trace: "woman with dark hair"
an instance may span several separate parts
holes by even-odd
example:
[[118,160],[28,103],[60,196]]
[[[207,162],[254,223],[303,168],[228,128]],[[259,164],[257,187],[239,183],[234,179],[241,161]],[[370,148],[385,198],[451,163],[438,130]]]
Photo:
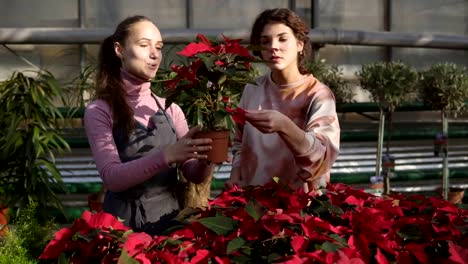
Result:
[[179,208],[175,193],[177,181],[177,164],[187,179],[199,184],[211,171],[210,165],[204,161],[206,155],[196,154],[211,149],[211,139],[192,139],[192,135],[200,129],[189,129],[184,115],[180,107],[174,104],[165,110],[165,100],[153,94],[150,89],[150,80],[154,78],[161,62],[163,42],[160,32],[153,22],[142,16],[133,16],[122,21],[117,27],[114,34],[105,39],[100,48],[95,100],[87,106],[84,118],[85,127],[92,153],[106,192],[103,205],[103,210],[125,220],[125,224],[136,230],[142,230],[152,234],[160,233],[166,226],[171,217],[176,214]]
[[246,124],[238,128],[233,145],[233,159],[231,176],[224,187],[229,188],[233,185],[264,185],[277,176],[281,183],[296,187],[303,187],[306,192],[324,185],[329,181],[331,168],[338,155],[340,140],[340,129],[337,116],[334,96],[330,89],[305,70],[304,63],[311,53],[311,45],[308,37],[309,27],[300,17],[290,10],[282,8],[267,10],[261,13],[255,21],[251,33],[250,42],[255,47],[261,48],[253,53],[264,59],[269,69],[268,73],[258,78],[255,85],[249,84],[244,89],[239,106],[246,110]]

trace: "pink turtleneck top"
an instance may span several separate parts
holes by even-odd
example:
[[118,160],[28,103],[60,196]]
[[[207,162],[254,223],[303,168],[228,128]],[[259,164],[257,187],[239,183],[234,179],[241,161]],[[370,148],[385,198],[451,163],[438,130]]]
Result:
[[233,145],[233,168],[239,167],[241,175],[241,185],[263,185],[271,181],[273,177],[278,177],[282,182],[291,184],[297,188],[305,185],[302,179],[308,179],[307,188],[316,188],[323,185],[330,180],[330,170],[339,153],[340,137],[340,128],[337,116],[334,96],[330,89],[311,75],[300,81],[284,85],[279,85],[273,82],[269,73],[257,79],[256,85],[250,84],[246,85],[240,101],[240,107],[249,110],[259,110],[263,109],[276,110],[287,116],[300,128],[304,130],[305,136],[303,144],[310,146],[308,151],[299,155],[294,154],[277,133],[267,134],[262,133],[247,122],[242,129],[237,131]]
[[[111,191],[116,192],[123,191],[129,188],[144,182],[169,166],[162,151],[155,151],[139,159],[123,163],[121,161],[112,135],[113,125],[113,115],[109,105],[104,101],[99,99],[90,103],[85,110],[84,119],[84,125],[92,153],[100,176],[105,186]],[[125,87],[127,91],[127,101],[134,113],[134,118],[142,124],[148,126],[150,118],[160,109],[151,94],[150,86],[150,82],[142,80],[124,70],[121,70],[121,76]],[[172,104],[166,111],[173,121],[178,139],[184,136],[188,131],[188,125],[184,114],[178,105]],[[157,97],[157,99],[163,107],[165,104],[165,99]]]

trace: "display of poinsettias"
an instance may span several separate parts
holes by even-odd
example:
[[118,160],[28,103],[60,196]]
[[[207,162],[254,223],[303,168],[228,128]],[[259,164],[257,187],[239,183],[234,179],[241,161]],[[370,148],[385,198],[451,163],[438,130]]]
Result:
[[221,41],[210,40],[202,34],[198,34],[196,42],[189,43],[183,50],[177,53],[187,59],[187,64],[173,65],[169,74],[164,80],[165,84],[164,94],[166,98],[166,107],[170,106],[173,101],[179,104],[184,111],[190,124],[199,125],[211,131],[228,130],[233,129],[232,115],[236,122],[244,122],[243,111],[237,109],[231,101],[236,102],[243,87],[248,83],[254,83],[255,72],[250,63],[257,61],[249,52],[247,48],[241,45],[241,39],[231,39],[223,35]]
[[38,259],[58,259],[62,254],[67,256],[71,263],[116,263],[120,256],[121,252],[121,244],[125,241],[125,237],[133,231],[112,215],[107,213],[101,212],[94,214],[88,211],[84,211],[80,219],[75,220],[71,227],[61,229],[55,234],[55,238],[50,241]]
[[[79,239],[81,247],[61,247],[62,252],[75,256],[84,256],[97,242],[109,240],[115,243],[120,243],[119,259],[106,257],[106,252],[102,251],[102,259],[118,261],[122,263],[321,263],[465,263],[468,259],[468,210],[462,209],[447,201],[435,197],[394,195],[386,198],[377,197],[341,184],[329,184],[322,195],[312,193],[306,194],[300,189],[294,191],[290,188],[274,183],[264,186],[249,187],[242,189],[236,187],[222,193],[215,199],[211,201],[208,209],[182,213],[178,217],[180,225],[175,226],[164,235],[151,237],[143,233],[136,233],[114,237],[111,232],[90,232],[88,225],[80,225],[87,235],[88,240],[80,240],[82,232],[76,224],[67,231],[67,237],[63,236],[64,231],[58,231],[57,238],[50,243],[57,245],[57,239],[63,238],[59,244],[72,243],[72,237]],[[41,257],[47,257],[51,248],[49,244]],[[73,232],[80,235],[71,236]],[[112,250],[111,254],[119,254]]]

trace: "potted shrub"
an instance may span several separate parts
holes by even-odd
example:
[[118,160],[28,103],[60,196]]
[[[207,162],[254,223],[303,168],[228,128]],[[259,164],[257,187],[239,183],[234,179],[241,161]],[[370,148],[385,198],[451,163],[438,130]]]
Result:
[[448,200],[448,177],[449,173],[448,169],[447,148],[448,124],[448,114],[454,114],[455,116],[462,111],[465,106],[465,102],[468,98],[468,72],[466,68],[452,63],[440,63],[432,65],[430,68],[420,72],[419,89],[420,96],[425,104],[431,106],[432,109],[440,111],[441,115],[442,131],[443,145],[444,151],[440,152],[443,159],[443,169],[442,173],[443,177],[442,186],[443,197]]
[[0,161],[2,165],[0,171],[0,203],[12,208],[23,208],[32,203],[36,203],[38,210],[43,218],[47,217],[49,208],[63,208],[61,203],[54,191],[65,191],[60,173],[54,162],[54,155],[59,151],[69,150],[69,146],[59,133],[57,124],[61,121],[62,115],[52,101],[61,97],[61,88],[57,81],[49,72],[36,72],[34,77],[28,76],[24,73],[16,72],[8,79],[0,83],[0,143],[2,147],[0,153]]
[[[390,161],[386,164],[394,164],[389,152],[392,132],[392,115],[396,108],[398,106],[404,102],[411,101],[415,96],[417,77],[416,71],[409,66],[401,62],[378,62],[363,65],[361,70],[356,74],[360,82],[361,87],[365,90],[369,91],[373,99],[377,104],[380,110],[379,117],[379,134],[377,154],[376,173],[377,176],[381,175],[382,157],[383,134],[385,126],[385,112],[387,115],[388,129],[386,146],[386,159]],[[384,193],[389,195],[390,186],[388,173],[385,176],[384,189]],[[390,168],[386,171],[390,173]]]

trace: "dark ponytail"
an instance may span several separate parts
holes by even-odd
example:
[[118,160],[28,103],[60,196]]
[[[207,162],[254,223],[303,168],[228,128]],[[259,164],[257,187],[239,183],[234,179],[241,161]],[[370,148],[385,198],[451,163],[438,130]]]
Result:
[[113,35],[109,36],[101,43],[98,59],[98,69],[96,83],[96,98],[103,100],[108,103],[113,113],[114,127],[118,126],[124,128],[128,135],[134,130],[134,114],[126,100],[126,90],[123,84],[120,74],[121,62],[120,58],[116,54],[114,48],[114,43],[118,42],[123,46],[125,45],[131,26],[142,21],[150,21],[149,19],[143,16],[133,16],[122,21],[117,27]]

